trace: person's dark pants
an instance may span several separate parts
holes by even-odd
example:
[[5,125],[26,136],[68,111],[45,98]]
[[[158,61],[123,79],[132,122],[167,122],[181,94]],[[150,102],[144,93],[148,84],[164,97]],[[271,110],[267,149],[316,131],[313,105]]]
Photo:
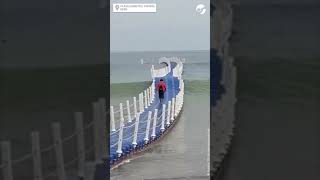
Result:
[[163,102],[164,96],[164,92],[163,91],[159,91],[159,97],[161,104]]

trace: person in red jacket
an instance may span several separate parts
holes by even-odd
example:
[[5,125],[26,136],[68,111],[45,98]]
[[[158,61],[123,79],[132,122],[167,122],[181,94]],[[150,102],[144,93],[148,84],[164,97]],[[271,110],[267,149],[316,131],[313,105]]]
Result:
[[156,87],[158,91],[160,102],[161,104],[164,98],[164,94],[166,91],[166,85],[164,81],[162,80],[164,79],[160,79],[160,81],[157,85]]

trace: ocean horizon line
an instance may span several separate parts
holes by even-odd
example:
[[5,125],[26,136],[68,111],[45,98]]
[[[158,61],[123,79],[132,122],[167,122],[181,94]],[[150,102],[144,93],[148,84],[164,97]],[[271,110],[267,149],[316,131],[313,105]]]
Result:
[[210,52],[210,49],[206,49],[208,50],[139,50],[135,51],[131,50],[127,51],[118,50],[114,50],[110,51],[110,54],[115,53],[152,53],[167,52],[171,53],[180,52]]

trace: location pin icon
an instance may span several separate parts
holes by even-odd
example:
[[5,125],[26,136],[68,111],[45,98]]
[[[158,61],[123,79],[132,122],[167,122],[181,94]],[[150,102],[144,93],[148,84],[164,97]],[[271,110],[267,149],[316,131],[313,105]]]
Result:
[[115,7],[118,12],[119,6],[120,5],[116,5]]

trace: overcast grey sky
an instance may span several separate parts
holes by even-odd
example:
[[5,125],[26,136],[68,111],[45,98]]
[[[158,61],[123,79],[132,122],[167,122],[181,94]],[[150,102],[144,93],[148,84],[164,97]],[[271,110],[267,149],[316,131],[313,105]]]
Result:
[[[110,43],[111,51],[171,51],[194,50],[209,50],[210,46],[210,23],[209,0],[124,0],[111,0],[111,20]],[[112,3],[157,3],[157,13],[112,13]],[[198,14],[195,9],[198,4],[205,4],[207,11],[203,16]]]

